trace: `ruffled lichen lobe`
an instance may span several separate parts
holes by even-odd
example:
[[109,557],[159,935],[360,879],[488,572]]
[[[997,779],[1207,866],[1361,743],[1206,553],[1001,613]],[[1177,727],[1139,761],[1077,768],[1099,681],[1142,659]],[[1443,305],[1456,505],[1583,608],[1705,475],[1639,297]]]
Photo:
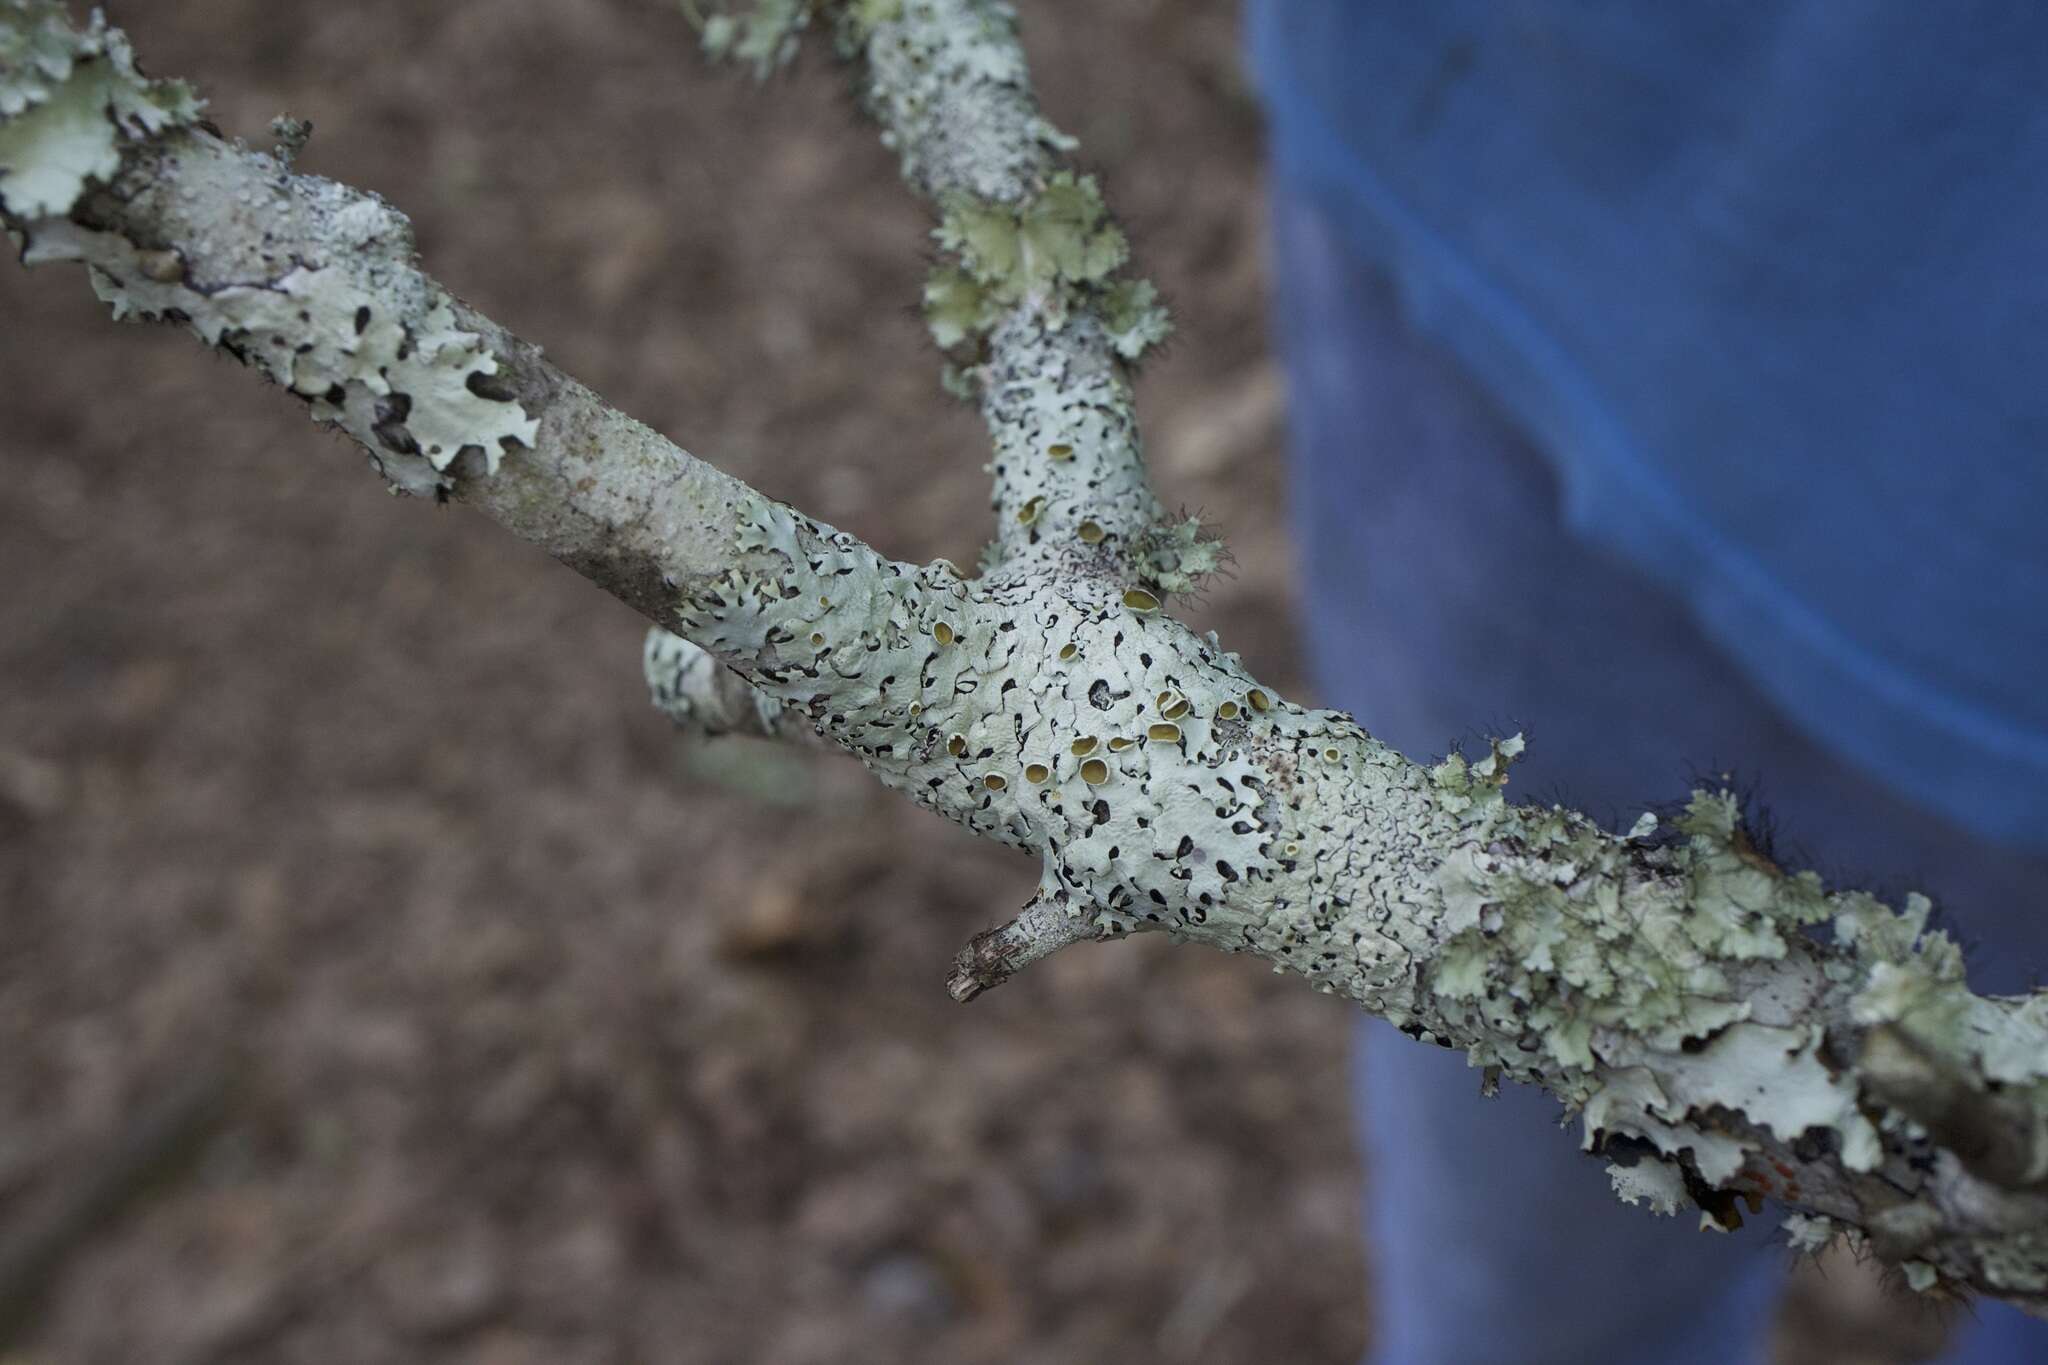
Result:
[[133,143],[197,121],[204,105],[184,82],[150,79],[139,73],[128,39],[96,10],[84,27],[73,24],[60,0],[0,0],[0,211],[15,221],[67,215],[90,183],[108,184],[121,167],[124,148]]

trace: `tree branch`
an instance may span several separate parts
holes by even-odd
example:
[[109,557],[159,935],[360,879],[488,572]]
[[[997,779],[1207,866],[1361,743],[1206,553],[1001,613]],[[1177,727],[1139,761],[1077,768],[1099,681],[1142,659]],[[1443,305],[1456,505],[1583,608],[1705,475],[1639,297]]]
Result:
[[1053,897],[1037,896],[1009,922],[975,936],[957,955],[946,986],[953,999],[964,1003],[1007,980],[1017,972],[1066,946],[1106,936],[1091,925],[1092,916]]
[[[972,944],[952,985],[967,995],[1064,942],[1149,929],[1268,959],[1481,1066],[1547,1089],[1584,1115],[1587,1147],[1608,1156],[1622,1197],[1734,1222],[1739,1197],[1784,1203],[1803,1245],[1843,1231],[1904,1266],[1912,1282],[1971,1287],[2048,1315],[2048,1199],[2038,1187],[2048,1093],[2048,994],[1993,1000],[1968,991],[1955,945],[1927,929],[1924,897],[1899,910],[1773,866],[1747,840],[1732,796],[1700,792],[1670,838],[1648,820],[1619,837],[1572,811],[1508,805],[1500,794],[1520,739],[1427,768],[1392,752],[1344,715],[1285,703],[1218,645],[1161,612],[1199,564],[1203,546],[1168,533],[1143,482],[1123,358],[1135,287],[1112,278],[1124,251],[1091,186],[1052,165],[1055,137],[1036,118],[1008,10],[987,0],[903,0],[848,9],[841,35],[910,180],[941,203],[940,241],[958,260],[934,281],[933,326],[966,354],[993,435],[1003,532],[984,576],[898,563],[747,488],[614,410],[418,271],[405,219],[381,201],[225,142],[202,126],[188,91],[137,76],[116,33],[72,27],[52,0],[0,0],[0,212],[28,261],[82,260],[116,314],[174,320],[292,391],[361,444],[394,487],[466,501],[716,658],[760,691],[751,720],[722,680],[709,689],[722,723],[809,724],[893,787],[971,829],[1040,856],[1041,893],[1016,922]],[[656,642],[649,652],[673,693],[698,687],[697,655]]]
[[644,647],[643,670],[649,685],[653,705],[684,731],[709,737],[740,735],[768,738],[790,738],[808,729],[801,715],[760,690],[689,641],[658,627],[649,630]]
[[905,180],[942,211],[935,237],[954,259],[933,272],[925,297],[936,341],[965,355],[965,391],[977,392],[992,442],[996,538],[990,561],[1044,562],[1033,548],[1079,542],[1157,589],[1184,590],[1214,560],[1189,546],[1185,567],[1165,533],[1170,525],[1145,476],[1132,396],[1118,360],[1131,361],[1169,329],[1150,283],[1116,277],[1128,247],[1091,180],[1057,164],[1074,145],[1038,113],[1011,11],[1005,4],[907,2],[873,23],[845,14],[840,23],[841,50],[854,58],[863,104],[881,123],[883,141],[899,153]]

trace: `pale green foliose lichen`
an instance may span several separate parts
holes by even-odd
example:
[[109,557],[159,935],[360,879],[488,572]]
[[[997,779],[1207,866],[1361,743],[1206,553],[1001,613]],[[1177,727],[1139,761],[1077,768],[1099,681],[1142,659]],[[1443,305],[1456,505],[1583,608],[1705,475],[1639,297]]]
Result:
[[[420,493],[436,488],[458,456],[474,451],[491,472],[507,446],[533,444],[540,425],[507,390],[496,358],[478,335],[459,324],[453,301],[416,268],[407,220],[382,201],[318,178],[293,176],[282,162],[191,129],[200,104],[183,85],[141,78],[125,37],[96,15],[86,27],[71,26],[61,6],[37,0],[0,0],[0,105],[12,111],[0,125],[0,205],[21,241],[23,262],[80,261],[116,317],[173,318],[308,401],[316,418],[340,423],[371,451],[395,486]],[[96,184],[117,192],[95,197]]]
[[1059,170],[1021,206],[993,202],[962,194],[949,196],[934,237],[944,248],[957,254],[963,271],[994,303],[1005,305],[1050,295],[1056,286],[1099,284],[1128,257],[1128,247],[1120,229],[1110,220],[1094,178]]
[[1830,1245],[1843,1230],[1840,1224],[1825,1216],[1794,1213],[1785,1218],[1782,1225],[1787,1245],[1797,1254],[1816,1255]]
[[55,0],[0,0],[0,210],[20,220],[67,214],[92,182],[108,182],[122,166],[122,143],[196,121],[203,104],[183,82],[151,80],[138,73],[128,40],[96,11],[83,29],[71,24],[63,5]]
[[[1146,923],[1232,940],[1265,924],[1242,888],[1278,874],[1313,830],[1282,838],[1285,821],[1263,779],[1262,747],[1298,743],[1319,769],[1339,770],[1327,715],[1284,706],[1254,686],[1235,657],[1083,580],[1063,594],[969,584],[945,569],[891,564],[837,533],[772,504],[745,512],[738,549],[746,564],[688,595],[677,624],[854,753],[889,784],[985,835],[1041,853],[1044,896],[1114,933]],[[1020,628],[1019,613],[1029,602],[1030,628]]]
[[934,341],[943,350],[949,350],[972,337],[981,335],[993,327],[1000,314],[994,299],[961,269],[942,265],[931,272],[923,288],[922,302],[927,323]]
[[1696,792],[1676,827],[1692,838],[1691,909],[1687,932],[1699,947],[1720,957],[1736,959],[1779,958],[1786,952],[1785,933],[1828,918],[1831,908],[1818,877],[1810,871],[1788,876],[1753,847],[1741,824],[1739,804],[1732,792]]
[[2032,1294],[2048,1293],[2048,1230],[2035,1230],[2001,1238],[1980,1240],[1976,1247],[1987,1278],[1993,1286],[2003,1290]]
[[35,225],[25,258],[30,264],[67,259],[90,263],[94,290],[119,319],[176,317],[209,345],[227,348],[275,382],[307,399],[314,419],[342,424],[377,456],[394,485],[415,493],[429,492],[460,454],[474,450],[494,473],[507,445],[533,445],[540,423],[492,382],[500,366],[478,336],[458,325],[450,299],[394,251],[409,255],[410,234],[401,216],[376,200],[361,199],[329,217],[328,263],[283,264],[277,276],[197,288],[173,260],[140,249],[119,236],[59,221]]
[[896,20],[902,16],[903,0],[851,0],[843,6],[846,21],[851,24],[864,36],[874,30],[878,25]]
[[1617,1197],[1631,1205],[1646,1205],[1651,1212],[1663,1216],[1673,1216],[1690,1202],[1682,1176],[1676,1168],[1663,1161],[1644,1159],[1631,1166],[1610,1163],[1607,1170]]
[[[810,24],[813,8],[811,0],[752,0],[735,11],[721,10],[706,15],[697,0],[681,0],[683,10],[699,30],[702,50],[714,60],[730,59],[752,66],[757,77],[763,78],[795,58],[802,31]],[[873,4],[854,7],[864,12],[874,8]]]
[[1143,537],[1138,547],[1138,565],[1146,580],[1169,594],[1193,593],[1202,580],[1220,567],[1223,555],[1222,547],[1215,539],[1204,536],[1202,522],[1190,517],[1154,528]]
[[961,194],[947,196],[934,238],[957,258],[958,264],[936,266],[925,286],[924,307],[934,338],[943,349],[990,332],[1004,312],[1021,304],[1031,304],[1054,330],[1083,302],[1096,306],[1111,348],[1122,358],[1131,362],[1171,332],[1170,320],[1149,281],[1109,278],[1128,258],[1128,242],[1110,217],[1093,178],[1059,170],[1018,205]]
[[[1848,1170],[1869,1170],[1882,1158],[1881,1136],[1859,1110],[1856,1084],[1827,1059],[1821,1030],[1757,1021],[1741,978],[1750,965],[1781,960],[1799,927],[1826,917],[1831,907],[1816,878],[1786,875],[1749,844],[1731,794],[1698,792],[1678,825],[1686,844],[1645,853],[1585,822],[1560,810],[1507,806],[1499,790],[1519,736],[1472,764],[1455,753],[1431,771],[1438,803],[1470,832],[1438,872],[1448,932],[1427,977],[1440,1010],[1476,1065],[1501,1067],[1584,1106],[1588,1144],[1618,1134],[1648,1142],[1668,1157],[1684,1157],[1710,1188],[1732,1180],[1756,1148],[1741,1128],[1718,1134],[1701,1128],[1695,1111],[1719,1107],[1786,1144],[1816,1129],[1831,1132]],[[1621,1166],[1615,1179],[1634,1198],[1674,1190],[1669,1179]],[[1630,873],[1635,859],[1647,859],[1651,876]]]
[[[1995,1092],[2006,1122],[2031,1115],[2031,1133],[2020,1139],[2032,1147],[2032,1180],[2048,1178],[2048,994],[2038,992],[2024,997],[1983,997],[1968,990],[1961,949],[1945,932],[1927,927],[1932,905],[1924,896],[1909,896],[1903,911],[1894,911],[1861,892],[1842,895],[1835,925],[1837,940],[1854,954],[1834,967],[1837,978],[1860,987],[1850,1001],[1851,1018],[1865,1028],[1895,1030],[1942,1075],[1980,1092]],[[2034,1293],[2048,1292],[2048,1238],[2007,1237],[1979,1240],[1973,1250],[1987,1277],[2001,1289]]]
[[1920,1045],[1999,1085],[2034,1089],[2038,1102],[2048,1096],[2041,1083],[2048,1080],[2048,995],[2038,994],[2018,1000],[1980,997],[1966,989],[1961,948],[1944,932],[1926,927],[1932,904],[1923,896],[1909,896],[1904,910],[1896,913],[1870,897],[1853,893],[1844,896],[1834,924],[1838,941],[1852,949],[1863,968],[1863,986],[1852,1002],[1853,1018],[1862,1025],[1897,1024]]
[[708,736],[736,734],[775,735],[789,728],[789,716],[783,705],[755,687],[737,687],[728,671],[704,649],[660,627],[650,628],[643,646],[643,675],[648,684],[653,705],[682,730]]
[[1114,348],[1126,361],[1135,361],[1148,349],[1164,341],[1172,333],[1172,324],[1166,308],[1158,302],[1156,289],[1149,280],[1124,279],[1112,282],[1104,292],[1102,300],[1102,317]]
[[973,367],[963,366],[949,362],[941,366],[940,383],[943,392],[964,402],[971,402],[978,396],[979,390],[978,370]]

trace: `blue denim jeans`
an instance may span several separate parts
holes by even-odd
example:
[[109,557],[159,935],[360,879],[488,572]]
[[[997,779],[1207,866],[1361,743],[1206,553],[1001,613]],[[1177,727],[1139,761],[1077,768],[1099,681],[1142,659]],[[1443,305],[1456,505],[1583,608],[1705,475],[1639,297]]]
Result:
[[[1510,796],[1563,801],[1619,823],[1708,779],[1753,786],[1777,821],[1780,860],[1881,891],[1926,890],[1974,950],[1972,980],[1980,991],[2023,990],[2048,966],[2048,917],[2039,901],[2048,859],[1988,845],[1849,767],[1793,727],[1650,577],[1576,537],[1561,520],[1557,482],[1546,459],[1441,350],[1410,328],[1386,275],[1354,255],[1309,198],[1283,189],[1276,196],[1274,244],[1278,328],[1291,388],[1293,511],[1303,558],[1307,647],[1325,702],[1353,711],[1369,731],[1416,758],[1523,729],[1529,738]],[[1767,1215],[1727,1237],[1621,1205],[1554,1100],[1522,1089],[1486,1101],[1462,1056],[1417,1045],[1375,1022],[1360,1029],[1355,1095],[1368,1169],[1368,1222],[1376,1271],[1375,1360],[1391,1365],[1718,1365],[1759,1360],[1787,1261]],[[2048,1361],[2048,1324],[1991,1303],[1958,1320],[1952,1362]]]

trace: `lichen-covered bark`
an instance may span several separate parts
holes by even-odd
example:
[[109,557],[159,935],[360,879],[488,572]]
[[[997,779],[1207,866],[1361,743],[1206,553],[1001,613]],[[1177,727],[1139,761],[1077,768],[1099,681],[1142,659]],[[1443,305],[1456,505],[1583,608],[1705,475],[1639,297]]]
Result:
[[[1150,930],[1268,959],[1393,1021],[1424,1043],[1464,1050],[1486,1077],[1542,1085],[1576,1110],[1623,1197],[1725,1226],[1767,1198],[1787,1208],[1801,1246],[1846,1232],[1923,1284],[1969,1287],[2048,1314],[2048,995],[1992,1000],[1968,992],[1959,955],[1913,897],[1901,911],[1777,868],[1747,840],[1731,797],[1703,792],[1668,832],[1648,818],[1620,837],[1570,811],[1508,805],[1501,791],[1520,739],[1427,768],[1392,752],[1342,714],[1298,707],[1263,687],[1212,637],[1196,636],[1162,610],[1214,553],[1163,517],[1143,477],[1125,364],[1151,299],[1114,275],[1124,251],[1093,187],[1055,165],[1061,141],[1036,115],[1008,10],[987,0],[880,0],[841,14],[841,39],[912,184],[935,198],[952,274],[936,279],[935,331],[958,348],[991,430],[1000,528],[986,572],[898,563],[722,474],[612,409],[419,271],[404,218],[381,201],[219,139],[185,90],[141,78],[111,30],[73,27],[49,0],[0,0],[0,213],[27,261],[80,260],[116,314],[174,321],[289,389],[361,444],[394,488],[469,502],[655,620],[646,661],[658,701],[687,724],[716,732],[814,730],[926,807],[1040,858],[1041,889],[1021,915],[969,945],[948,984],[964,999],[1072,941]],[[778,53],[788,32],[764,19],[754,49]]]
[[934,237],[950,256],[927,285],[926,302],[936,341],[962,355],[956,387],[978,399],[992,439],[995,534],[991,563],[1075,536],[1122,558],[1156,590],[1185,590],[1214,560],[1189,539],[1178,540],[1145,475],[1131,392],[1122,367],[1169,330],[1149,283],[1116,275],[1129,252],[1093,181],[1058,165],[1059,154],[1073,147],[1036,109],[1009,5],[902,0],[841,18],[841,49],[854,56],[863,103],[881,123],[883,140],[900,155],[904,177],[942,211]]
[[773,738],[796,736],[809,729],[801,714],[771,697],[692,642],[661,628],[650,629],[643,646],[643,673],[649,685],[652,704],[685,732],[711,738],[733,735]]
[[[674,621],[679,600],[694,600],[739,571],[774,577],[784,591],[826,591],[837,585],[751,540],[751,526],[788,512],[612,408],[418,270],[407,219],[378,197],[316,177],[298,175],[273,156],[228,143],[199,123],[196,108],[145,131],[102,120],[93,130],[116,154],[62,202],[14,193],[42,145],[19,126],[45,104],[5,126],[18,135],[0,148],[0,213],[26,264],[79,261],[117,318],[152,318],[177,323],[305,400],[314,418],[334,425],[358,442],[395,490],[467,501],[658,621]],[[102,88],[95,32],[86,30],[72,74]],[[0,36],[22,15],[62,13],[58,6],[7,0],[0,7]],[[862,548],[864,571],[917,581],[925,571],[891,563]],[[827,528],[804,523],[805,544],[845,541]],[[131,71],[120,79],[151,89]]]

